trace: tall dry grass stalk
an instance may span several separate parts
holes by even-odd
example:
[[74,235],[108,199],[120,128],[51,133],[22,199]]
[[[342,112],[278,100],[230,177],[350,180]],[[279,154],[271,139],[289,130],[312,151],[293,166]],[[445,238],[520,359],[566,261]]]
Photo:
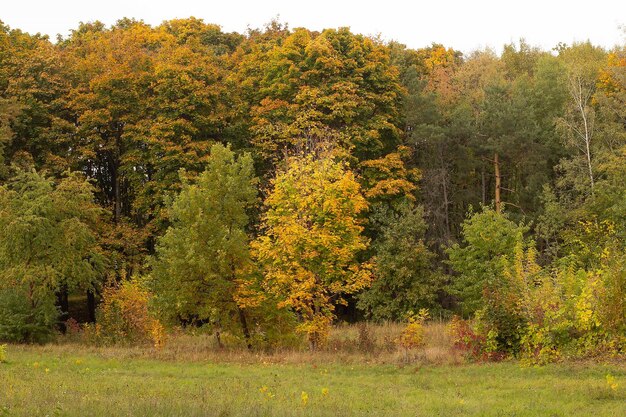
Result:
[[[463,362],[462,354],[455,350],[444,322],[429,322],[425,324],[424,345],[408,352],[398,347],[396,342],[405,325],[404,323],[381,323],[340,324],[333,327],[326,345],[315,351],[309,351],[304,338],[300,346],[274,349],[270,351],[249,351],[242,345],[234,342],[220,348],[213,336],[205,334],[194,334],[188,331],[178,330],[169,334],[167,343],[159,349],[149,346],[100,346],[88,345],[76,337],[70,338],[60,337],[56,343],[37,348],[51,353],[61,351],[77,354],[95,354],[105,358],[141,358],[171,361],[246,363],[324,364],[333,363],[362,364],[413,364],[421,365],[436,364],[458,364]],[[27,345],[15,348],[28,349]]]

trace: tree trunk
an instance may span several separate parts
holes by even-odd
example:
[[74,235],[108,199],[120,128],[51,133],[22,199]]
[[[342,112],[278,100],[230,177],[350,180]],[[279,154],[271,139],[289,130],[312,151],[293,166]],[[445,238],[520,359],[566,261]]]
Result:
[[116,223],[120,221],[122,212],[121,197],[121,185],[120,174],[121,156],[123,153],[121,148],[122,144],[122,140],[121,139],[123,131],[122,123],[117,123],[116,128],[115,137],[114,164],[114,170],[115,174],[114,183],[115,207],[114,205],[115,215],[115,221]]
[[[308,333],[309,346],[311,351],[316,351],[318,347],[320,340],[320,334],[318,330]],[[318,304],[313,300],[313,312],[309,314],[309,320],[312,321],[320,315],[320,308]],[[320,280],[317,274],[315,278],[316,282],[316,286],[320,284]]]
[[222,349],[223,347],[223,345],[221,339],[221,333],[219,329],[216,329],[215,332],[216,341],[219,349]]
[[447,180],[447,176],[444,172],[444,176],[442,184],[443,186],[444,210],[445,220],[445,238],[447,243],[451,240],[450,236],[451,234],[450,221],[449,206],[450,204],[448,196]]
[[481,169],[481,176],[482,196],[482,204],[485,205],[486,205],[486,184],[485,169],[484,164]]
[[238,313],[244,336],[248,350],[252,349],[250,334],[246,318],[245,313],[241,308],[237,307]]
[[96,304],[95,295],[93,291],[94,290],[88,290],[87,293],[88,318],[89,322],[94,323],[96,320]]
[[116,224],[120,221],[121,215],[120,187],[120,183],[117,163],[116,161],[116,165],[113,171],[114,203],[114,221]]
[[574,77],[570,77],[570,92],[580,113],[583,124],[583,132],[574,129],[584,142],[585,150],[585,154],[589,177],[590,181],[591,195],[594,196],[594,185],[595,183],[591,160],[591,143],[593,132],[593,119],[589,118],[587,105],[593,94],[593,87],[585,86],[580,75]]
[[501,196],[501,180],[500,171],[499,156],[497,152],[494,155],[494,161],[495,183],[495,209],[497,213],[501,213],[502,209]]
[[444,157],[445,153],[443,148],[440,145],[438,148],[438,154],[440,165],[440,176],[442,185],[443,199],[444,217],[445,225],[444,238],[447,243],[451,240],[450,213],[450,205],[448,187],[448,180],[449,176],[447,167],[445,163]]
[[591,191],[592,197],[594,194],[594,178],[591,159],[591,151],[590,147],[591,137],[585,111],[581,105],[581,111],[584,124],[584,137],[585,145],[586,159],[590,181]]
[[68,313],[69,309],[68,290],[67,285],[62,285],[56,295],[57,297],[57,304],[60,309],[61,314],[60,315],[60,320],[58,328],[62,333],[66,333],[66,327],[65,322],[69,317]]

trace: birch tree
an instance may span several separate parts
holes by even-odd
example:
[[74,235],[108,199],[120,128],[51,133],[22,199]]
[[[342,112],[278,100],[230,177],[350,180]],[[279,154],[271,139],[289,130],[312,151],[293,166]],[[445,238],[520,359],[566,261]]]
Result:
[[595,183],[593,154],[595,119],[595,114],[592,104],[592,99],[595,93],[597,80],[601,64],[605,58],[606,53],[602,48],[592,46],[588,41],[587,43],[576,44],[571,47],[562,49],[560,54],[565,62],[567,70],[567,86],[569,97],[564,116],[559,119],[559,123],[568,143],[578,149],[584,157],[585,170],[589,180],[589,190],[593,196]]

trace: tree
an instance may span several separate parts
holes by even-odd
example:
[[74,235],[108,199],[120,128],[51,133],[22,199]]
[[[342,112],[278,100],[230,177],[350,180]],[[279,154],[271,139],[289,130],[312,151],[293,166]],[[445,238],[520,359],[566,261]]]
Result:
[[51,334],[61,312],[55,306],[55,293],[63,289],[94,288],[102,274],[104,261],[93,227],[101,214],[101,210],[93,201],[93,187],[77,174],[71,174],[57,184],[36,171],[20,171],[4,186],[0,187],[0,227],[3,231],[0,248],[0,339],[35,342],[47,339]]
[[598,111],[602,124],[597,136],[603,141],[604,154],[606,162],[602,167],[608,178],[624,177],[624,169],[620,170],[619,159],[623,161],[626,150],[626,48],[610,53],[608,60],[608,65],[601,72],[598,90],[595,98],[598,104]]
[[168,196],[180,190],[179,169],[185,168],[191,176],[201,172],[212,144],[221,140],[228,113],[222,82],[226,60],[216,55],[224,53],[220,40],[211,40],[216,28],[196,19],[171,21],[154,28],[142,22],[123,19],[109,29],[98,23],[83,25],[61,44],[71,72],[71,88],[68,95],[75,126],[75,145],[71,153],[74,166],[96,180],[98,201],[113,212],[115,224],[122,228],[134,227],[133,235],[143,237],[141,244],[149,252],[153,250],[155,237],[167,227],[167,219],[162,209]]
[[503,51],[500,58],[504,65],[504,70],[506,75],[511,81],[523,76],[533,77],[537,68],[537,63],[546,53],[537,47],[533,47],[527,43],[525,39],[519,39],[519,45],[512,43],[504,45]]
[[246,319],[246,308],[253,306],[253,301],[248,297],[253,269],[249,251],[249,238],[246,231],[249,221],[247,211],[255,205],[257,197],[256,182],[251,156],[247,154],[236,157],[233,151],[219,144],[212,146],[205,170],[193,184],[185,183],[182,190],[173,203],[170,211],[171,225],[163,237],[159,239],[155,256],[150,261],[152,268],[152,285],[160,306],[167,315],[189,320],[209,322],[219,328],[232,328],[232,323],[238,321],[249,348],[251,331]]
[[624,183],[626,176],[626,52],[616,51],[609,55],[607,66],[601,71],[596,93],[594,97],[597,125],[595,137],[597,161],[595,165],[597,177],[594,196],[588,199],[574,212],[581,227],[571,228],[572,239],[573,243],[584,243],[588,246],[586,250],[595,262],[588,266],[597,267],[603,260],[603,247],[608,247],[607,241],[613,235],[613,240],[620,242],[623,251],[626,234],[626,203]]
[[461,190],[468,188],[461,174],[473,169],[474,162],[468,153],[467,141],[470,135],[471,115],[467,106],[461,103],[457,78],[461,67],[461,54],[434,44],[433,47],[412,51],[405,51],[404,55],[415,55],[416,59],[410,59],[411,65],[405,70],[401,71],[403,83],[409,93],[405,97],[403,108],[407,144],[414,148],[414,163],[422,173],[420,195],[430,227],[427,232],[431,240],[444,245],[454,238],[458,220],[463,218],[465,211]]
[[[502,197],[502,156],[508,157],[510,163],[515,163],[516,157],[521,152],[530,153],[533,149],[536,125],[533,119],[532,107],[528,99],[530,95],[526,93],[525,81],[521,79],[514,83],[499,82],[486,86],[478,117],[478,129],[476,141],[477,149],[493,156],[493,162],[495,183],[494,190],[494,203],[496,212],[502,212],[505,202]],[[509,187],[510,191],[515,191],[513,187]]]
[[436,307],[438,293],[442,288],[441,282],[432,265],[434,256],[425,245],[423,238],[427,226],[423,218],[424,214],[421,206],[415,207],[407,203],[398,208],[397,212],[388,211],[380,211],[373,216],[381,225],[382,235],[373,243],[374,257],[373,279],[372,286],[359,295],[358,307],[368,316],[377,320],[403,320],[410,311],[416,312],[423,308],[432,309]]
[[506,258],[513,259],[516,247],[520,242],[526,245],[523,235],[529,230],[526,226],[517,224],[508,219],[506,214],[496,212],[491,208],[483,207],[482,211],[477,213],[469,213],[468,217],[462,226],[463,245],[455,244],[446,250],[450,264],[456,273],[453,277],[451,288],[452,293],[457,296],[463,313],[472,314],[483,306],[486,301],[483,296],[485,291],[497,287],[502,282]]
[[416,199],[415,194],[417,187],[416,183],[420,180],[420,172],[416,169],[407,168],[406,160],[411,156],[411,149],[405,146],[400,146],[396,152],[389,153],[378,159],[363,161],[360,166],[363,172],[363,185],[366,190],[365,195],[370,204],[388,207],[396,207],[408,203],[414,203]]
[[626,47],[620,50],[616,50],[609,54],[606,65],[601,69],[598,81],[597,92],[594,98],[598,105],[598,112],[602,125],[599,131],[599,139],[604,142],[604,148],[614,152],[626,144]]
[[6,157],[7,149],[11,144],[13,137],[13,132],[11,128],[11,123],[19,112],[20,108],[14,101],[0,98],[0,180],[6,179],[9,170],[6,164]]
[[334,316],[335,304],[345,304],[344,295],[355,293],[369,286],[371,278],[370,266],[359,262],[358,255],[367,248],[368,242],[362,235],[363,227],[359,216],[368,208],[355,176],[345,164],[323,154],[317,157],[312,154],[287,158],[284,169],[279,171],[271,183],[272,189],[265,202],[267,210],[263,217],[263,234],[254,243],[255,256],[264,274],[264,287],[268,293],[277,295],[280,307],[290,308],[300,316],[301,323],[298,329],[307,335],[311,348],[315,349],[325,338]]
[[567,83],[569,98],[565,114],[560,120],[560,124],[567,142],[579,149],[584,157],[584,165],[589,181],[588,185],[591,195],[593,195],[595,182],[593,154],[594,147],[595,113],[591,103],[595,91],[601,64],[606,59],[606,52],[601,48],[594,46],[589,42],[574,45],[559,51],[559,56],[565,63],[567,70]]
[[283,37],[281,42],[272,41],[253,49],[238,65],[240,84],[247,103],[253,144],[265,161],[273,167],[282,158],[282,152],[292,150],[311,137],[330,137],[336,146],[360,160],[377,158],[394,149],[399,144],[399,105],[402,94],[396,69],[390,64],[388,50],[377,41],[352,33],[346,28],[324,30],[320,34],[300,28]]
[[[67,69],[58,48],[50,42],[48,38],[39,34],[31,35],[16,29],[11,30],[0,22],[0,103],[2,119],[0,126],[9,121],[10,133],[6,130],[1,134],[0,145],[7,167],[21,159],[30,159],[38,169],[44,168],[59,177],[68,167],[68,157],[72,125],[67,119]],[[9,171],[5,169],[5,179]]]
[[214,25],[208,25],[197,19],[168,21],[153,30],[154,36],[158,36],[162,43],[157,51],[150,55],[152,63],[150,82],[145,91],[145,110],[141,119],[130,129],[133,145],[126,156],[124,174],[136,195],[132,204],[133,212],[141,214],[140,227],[144,221],[153,229],[153,236],[161,233],[167,223],[167,217],[162,209],[168,196],[180,190],[178,170],[184,167],[191,176],[201,173],[212,145],[217,142],[225,143],[229,138],[223,132],[228,126],[230,112],[222,81],[228,61],[222,55],[232,47],[231,40]]

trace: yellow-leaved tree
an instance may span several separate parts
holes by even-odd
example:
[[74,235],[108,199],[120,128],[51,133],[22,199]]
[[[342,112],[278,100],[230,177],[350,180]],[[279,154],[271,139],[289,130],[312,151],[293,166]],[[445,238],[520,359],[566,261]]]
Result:
[[272,189],[265,202],[267,210],[263,219],[264,233],[253,243],[256,257],[263,270],[265,290],[279,299],[279,308],[291,308],[301,320],[298,330],[306,334],[312,350],[324,341],[334,317],[335,305],[345,303],[344,295],[355,293],[370,285],[371,278],[370,265],[359,263],[358,255],[367,248],[368,240],[362,234],[361,215],[368,207],[354,174],[348,168],[345,163],[339,162],[330,156],[310,154],[287,158],[284,168],[278,172],[272,183]]

